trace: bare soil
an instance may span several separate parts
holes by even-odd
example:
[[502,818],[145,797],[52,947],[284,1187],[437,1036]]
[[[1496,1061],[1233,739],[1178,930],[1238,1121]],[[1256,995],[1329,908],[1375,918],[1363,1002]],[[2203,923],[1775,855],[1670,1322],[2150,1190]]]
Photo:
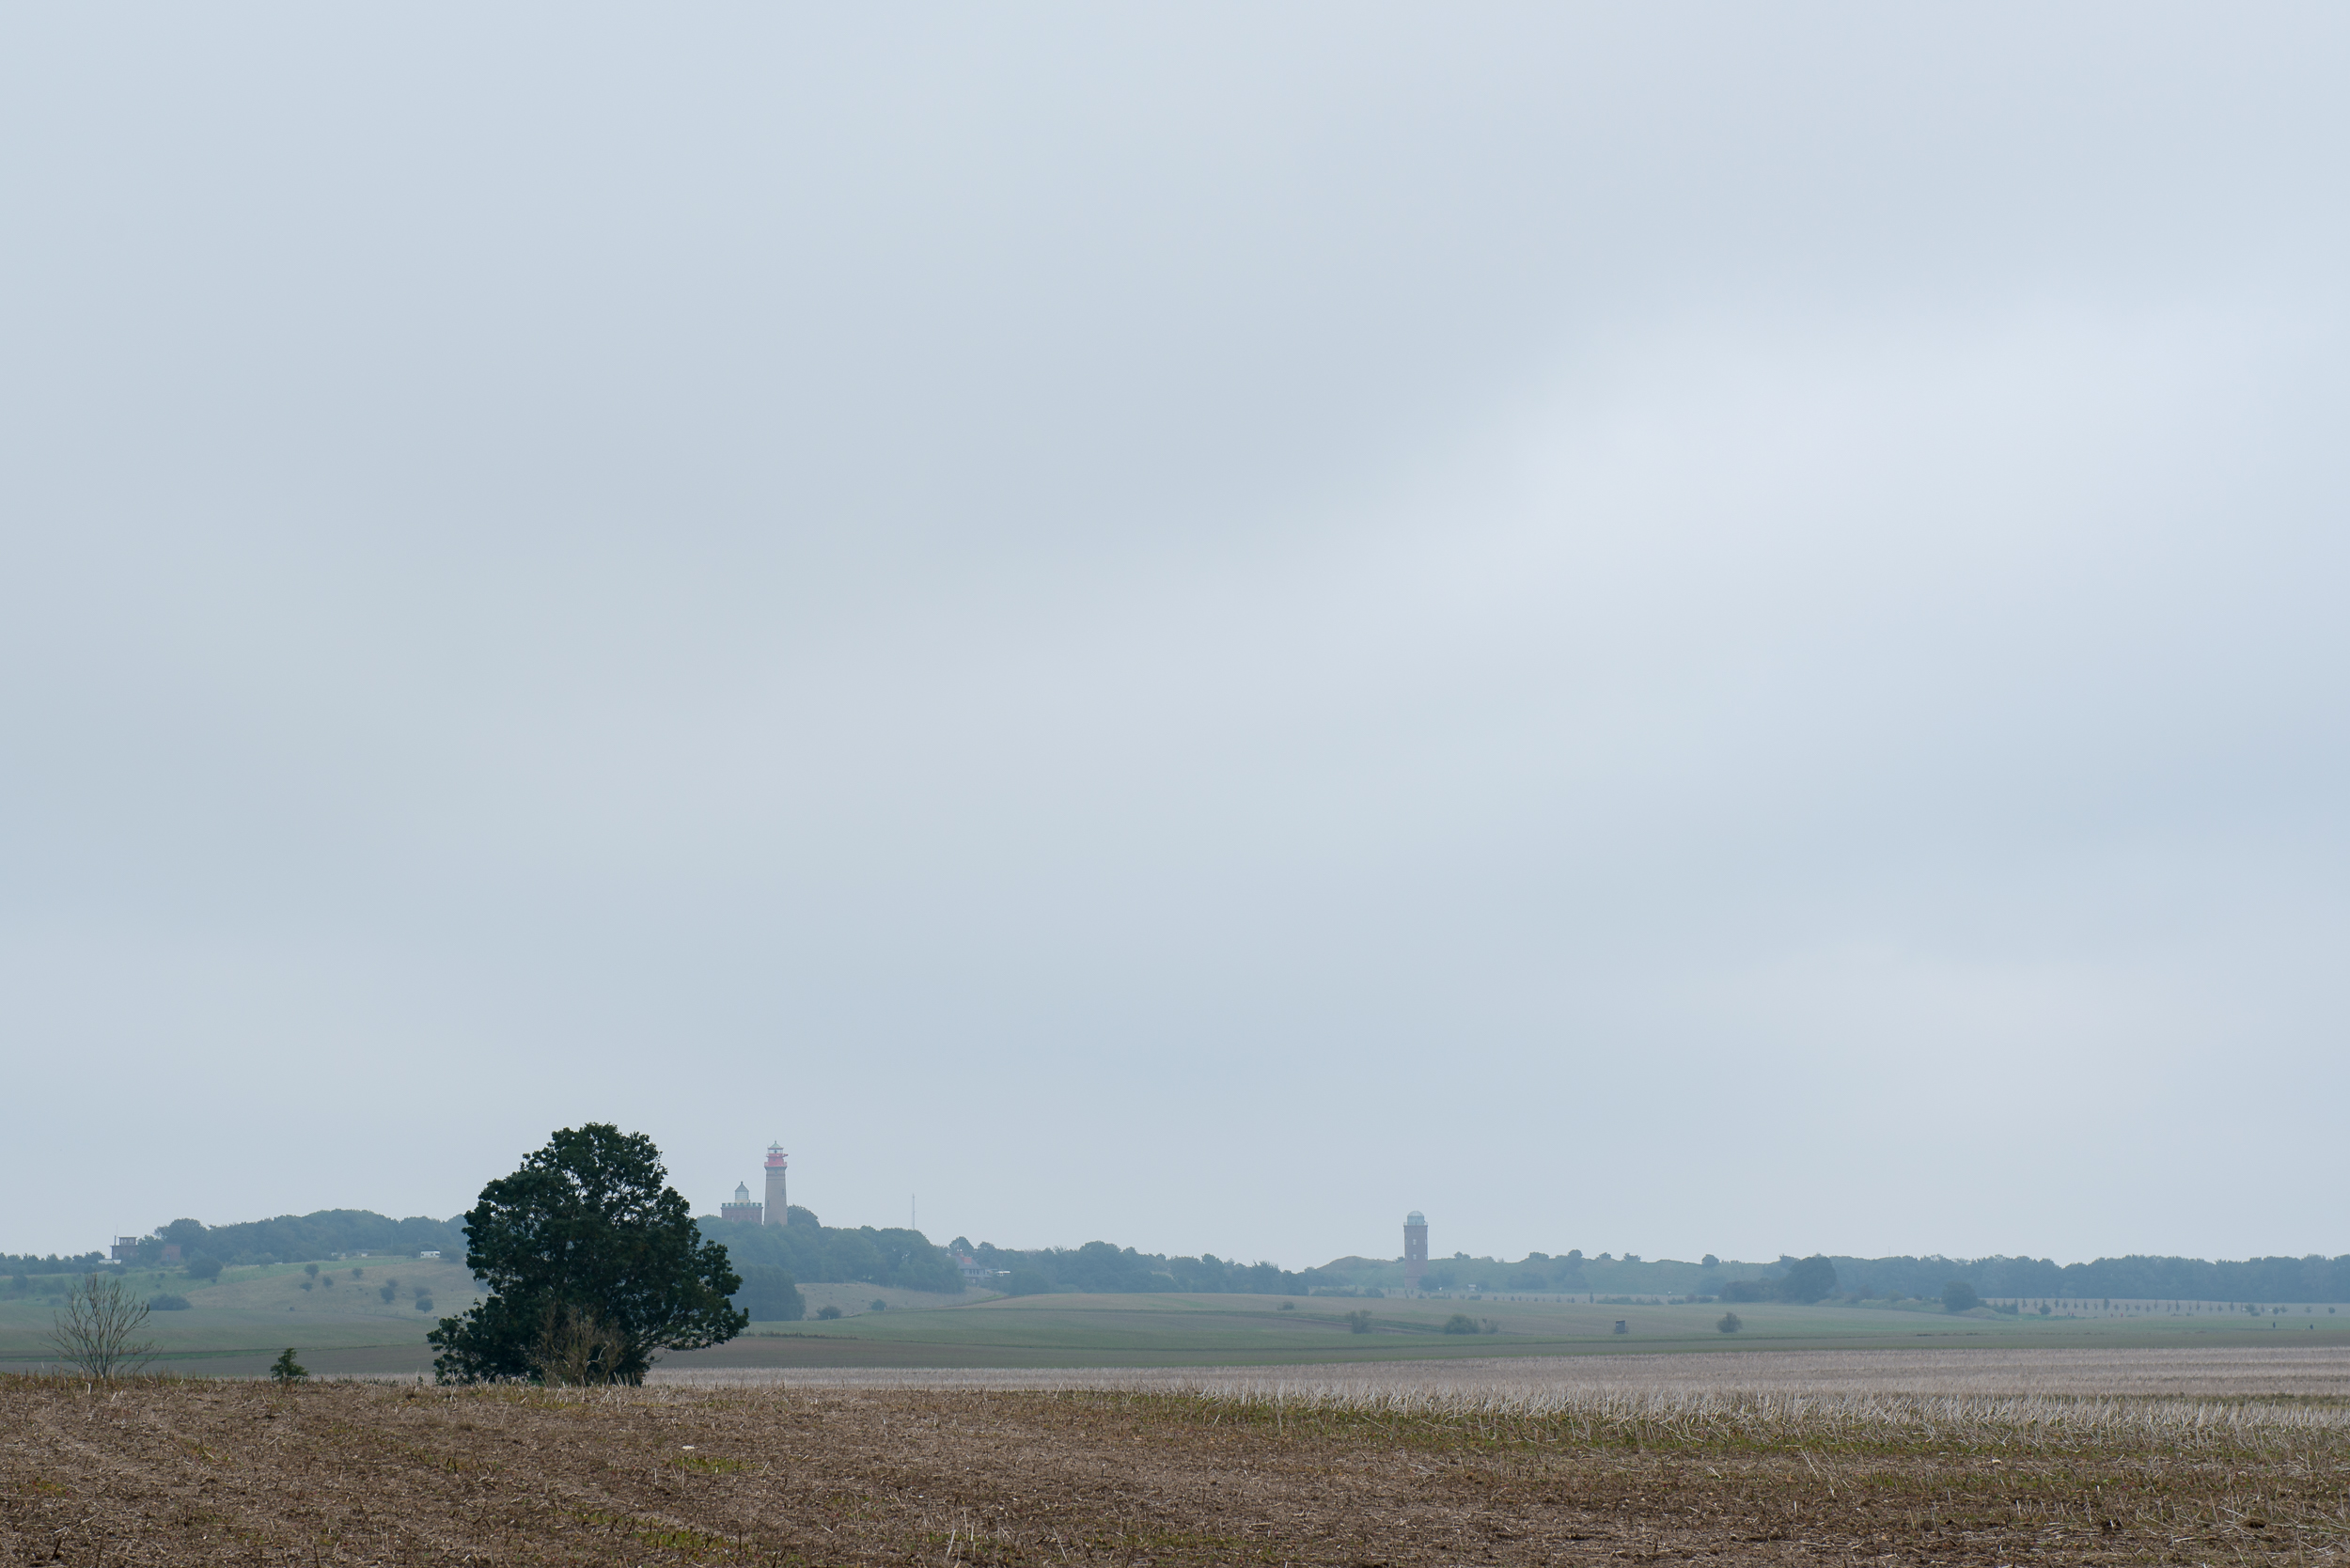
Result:
[[105,1386],[28,1377],[0,1379],[0,1549],[8,1560],[102,1564],[248,1562],[1265,1564],[1531,1563],[1698,1559],[1740,1562],[2329,1562],[2350,1545],[2350,1445],[2338,1426],[2270,1435],[2002,1445],[1892,1433],[1882,1441],[1740,1441],[1721,1429],[1613,1426],[1594,1420],[1296,1412],[1187,1392],[759,1387],[579,1391],[182,1381]]

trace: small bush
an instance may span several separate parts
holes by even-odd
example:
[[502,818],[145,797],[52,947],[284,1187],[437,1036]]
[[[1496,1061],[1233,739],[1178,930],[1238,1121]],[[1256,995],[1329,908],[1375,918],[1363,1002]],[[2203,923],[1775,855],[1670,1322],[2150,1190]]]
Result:
[[295,1350],[288,1346],[269,1369],[269,1374],[281,1388],[307,1378],[310,1373],[295,1360]]
[[1295,1309],[1295,1302],[1285,1300],[1279,1304],[1279,1309],[1284,1311]]
[[425,1312],[432,1311],[434,1305],[433,1300],[431,1295],[420,1292],[416,1296],[415,1302],[415,1309]]
[[149,1305],[150,1310],[176,1310],[190,1309],[191,1304],[184,1296],[173,1294],[161,1294],[150,1298]]
[[820,1320],[836,1320],[840,1318],[843,1314],[840,1308],[832,1304],[827,1304],[819,1309],[817,1316]]
[[306,1279],[300,1282],[299,1288],[306,1293],[314,1290],[314,1281]]
[[1944,1285],[1941,1294],[1944,1311],[1953,1314],[1963,1313],[1981,1305],[1981,1300],[1974,1287],[1965,1280],[1951,1280]]
[[378,1288],[378,1293],[380,1299],[388,1304],[395,1299],[397,1293],[396,1283],[387,1283]]
[[1442,1326],[1441,1332],[1450,1335],[1469,1335],[1480,1332],[1477,1321],[1465,1313],[1454,1313]]
[[882,1311],[887,1309],[887,1304],[885,1299],[875,1298],[869,1303],[869,1309],[873,1311]]
[[314,1279],[320,1275],[321,1271],[318,1263],[312,1262],[305,1265],[306,1275]]
[[1366,1309],[1346,1313],[1344,1319],[1352,1334],[1369,1334],[1371,1330],[1371,1315]]
[[224,1268],[220,1260],[206,1255],[197,1255],[187,1262],[183,1270],[189,1278],[207,1281],[216,1280]]

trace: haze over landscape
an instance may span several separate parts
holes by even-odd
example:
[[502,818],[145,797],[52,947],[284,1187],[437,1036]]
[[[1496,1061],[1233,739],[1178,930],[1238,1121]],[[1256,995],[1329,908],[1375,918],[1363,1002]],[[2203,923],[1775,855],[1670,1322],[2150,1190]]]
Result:
[[2350,1253],[2335,1192],[2345,1061],[2344,205],[2350,18],[2325,8],[1255,8],[780,11],[243,8],[11,10],[0,33],[0,981],[8,1112],[0,1252],[77,1252],[189,1215],[216,1226],[332,1206],[446,1217],[557,1127],[608,1120],[650,1134],[700,1214],[789,1147],[794,1198],[825,1217],[1029,1247],[1089,1241],[1304,1266],[1394,1253],[1406,1209],[1430,1215],[1437,1254],[2246,1256]]

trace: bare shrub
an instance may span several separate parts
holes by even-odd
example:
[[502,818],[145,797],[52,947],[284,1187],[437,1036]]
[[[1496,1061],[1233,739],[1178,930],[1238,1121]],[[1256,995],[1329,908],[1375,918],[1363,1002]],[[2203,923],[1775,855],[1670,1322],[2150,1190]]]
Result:
[[547,1307],[530,1361],[540,1381],[552,1386],[581,1386],[611,1384],[620,1380],[618,1370],[628,1348],[624,1337],[591,1308],[556,1303]]
[[136,1298],[118,1278],[93,1273],[72,1286],[48,1337],[63,1360],[82,1375],[102,1381],[133,1374],[152,1357],[154,1345],[133,1340],[149,1314],[149,1304]]

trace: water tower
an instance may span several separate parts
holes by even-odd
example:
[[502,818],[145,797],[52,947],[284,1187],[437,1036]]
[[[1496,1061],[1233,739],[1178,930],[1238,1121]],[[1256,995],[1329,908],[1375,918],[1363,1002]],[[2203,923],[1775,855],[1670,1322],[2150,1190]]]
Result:
[[764,1223],[775,1226],[788,1225],[788,1210],[786,1188],[787,1155],[778,1144],[771,1144],[765,1162],[765,1192]]
[[1408,1212],[1404,1224],[1404,1269],[1409,1288],[1418,1292],[1427,1263],[1428,1256],[1428,1227],[1423,1215],[1418,1211]]

